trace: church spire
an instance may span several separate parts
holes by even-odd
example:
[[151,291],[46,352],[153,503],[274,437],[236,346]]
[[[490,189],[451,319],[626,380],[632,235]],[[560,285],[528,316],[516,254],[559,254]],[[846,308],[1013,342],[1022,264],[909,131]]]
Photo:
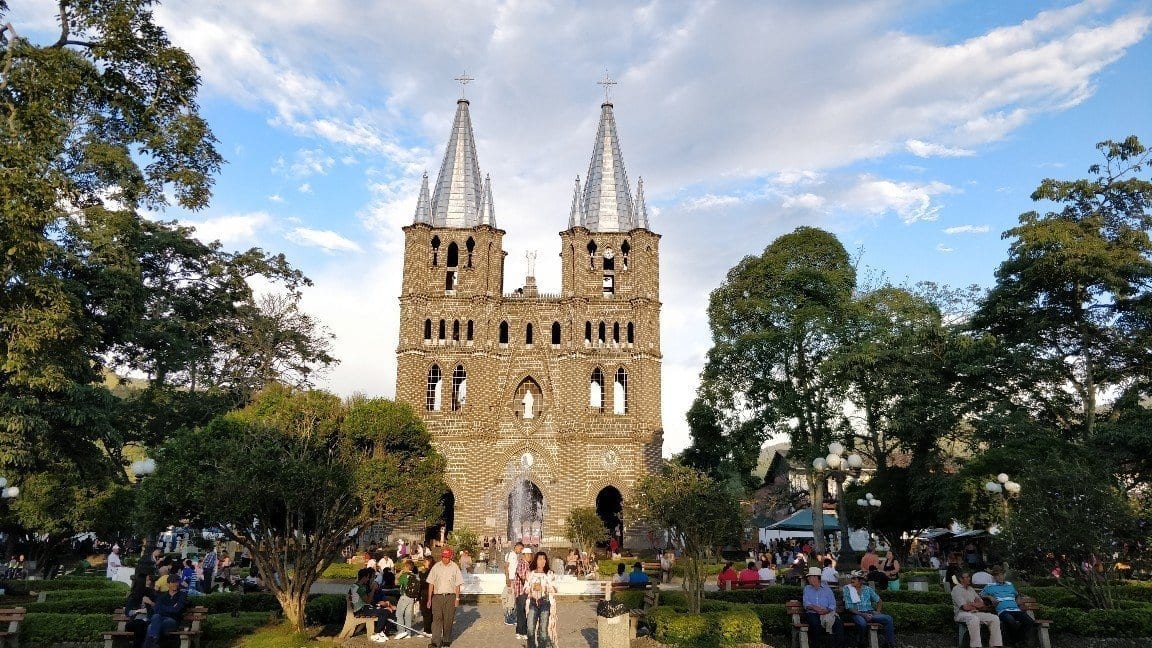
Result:
[[461,98],[457,103],[457,109],[451,134],[437,180],[431,202],[432,225],[439,227],[474,227],[480,222],[480,208],[483,197],[483,188],[481,184],[476,149],[469,112],[469,101]]
[[484,183],[479,222],[480,225],[487,225],[496,229],[496,223],[494,213],[494,208],[491,187],[490,175],[486,174]]
[[570,216],[568,227],[571,229],[582,223],[582,206],[580,194],[581,187],[579,174],[575,180],[575,187],[571,205]]
[[414,223],[432,224],[428,176],[427,172],[424,172],[416,209],[414,219]]
[[635,212],[633,220],[634,227],[638,228],[649,229],[648,218],[645,200],[643,178],[639,177],[638,182],[635,204]]
[[583,193],[583,226],[594,232],[629,231],[633,226],[633,205],[616,129],[612,103],[606,101],[602,104],[601,118]]

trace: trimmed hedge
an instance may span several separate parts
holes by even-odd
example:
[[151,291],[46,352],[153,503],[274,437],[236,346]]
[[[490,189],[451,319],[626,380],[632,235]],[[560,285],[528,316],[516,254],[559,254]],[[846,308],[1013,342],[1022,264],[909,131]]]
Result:
[[[753,603],[757,604],[780,603],[785,603],[790,600],[800,600],[802,596],[802,587],[787,585],[774,585],[759,589],[707,592],[707,598],[737,603]],[[922,592],[907,590],[879,590],[879,594],[884,603],[895,602],[917,604],[936,604],[945,603],[950,605],[950,598],[941,591]]]
[[344,595],[334,594],[324,594],[314,596],[308,601],[305,611],[307,624],[325,625],[343,622],[346,612],[346,601]]
[[5,589],[7,593],[14,595],[26,595],[33,591],[38,592],[65,590],[113,590],[121,592],[126,595],[129,589],[126,584],[105,579],[65,577],[52,580],[22,580],[0,581],[0,588]]
[[[101,642],[103,633],[114,629],[111,616],[104,614],[36,613],[29,612],[21,627],[21,643],[25,645],[41,645],[80,642]],[[208,617],[203,626],[203,641],[231,641],[250,633],[269,622],[273,615],[267,612],[242,612],[235,616],[224,614]]]
[[[631,571],[635,562],[655,562],[657,558],[640,559],[635,557],[615,559],[602,558],[598,560],[597,571],[601,576],[614,576],[617,572],[617,565],[623,563],[626,567],[626,571]],[[715,564],[706,563],[701,566],[706,577],[715,577],[723,568],[723,562]],[[672,574],[677,577],[683,577],[685,561],[680,557],[673,565]]]
[[321,575],[322,579],[338,580],[355,581],[359,569],[363,568],[363,564],[351,564],[344,562],[334,562],[327,567]]
[[759,642],[762,636],[760,619],[753,611],[739,608],[707,612],[695,616],[670,607],[660,606],[649,611],[647,619],[653,629],[653,638],[663,643],[707,647],[745,643]]
[[[54,591],[44,603],[29,603],[25,605],[29,613],[53,613],[98,614],[110,615],[116,612],[125,604],[126,594],[102,590]],[[280,610],[280,606],[274,595],[267,593],[253,593],[245,594],[220,592],[207,595],[188,598],[190,605],[207,607],[210,614],[218,614],[236,612],[276,612]]]

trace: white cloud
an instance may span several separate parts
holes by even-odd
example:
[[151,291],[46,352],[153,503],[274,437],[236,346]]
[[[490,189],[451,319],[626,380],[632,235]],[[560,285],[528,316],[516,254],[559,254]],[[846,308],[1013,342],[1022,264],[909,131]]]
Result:
[[297,191],[301,193],[312,193],[312,188],[310,183],[305,182],[297,187]]
[[906,149],[915,156],[924,158],[931,157],[968,157],[974,155],[974,151],[967,149],[950,147],[938,144],[926,142],[915,139],[910,139],[905,142]]
[[329,230],[317,230],[301,227],[297,227],[285,235],[287,239],[297,244],[319,248],[331,254],[338,251],[361,252],[362,248],[355,242]]
[[894,213],[906,224],[924,221],[933,221],[938,218],[940,207],[932,198],[936,195],[955,192],[954,188],[944,183],[936,181],[925,183],[900,182],[869,176],[861,176],[855,186],[850,188],[842,197],[841,204],[844,208],[862,211],[874,214]]
[[798,195],[786,197],[781,205],[786,208],[819,209],[823,207],[826,201],[824,197],[811,193],[806,193]]
[[961,226],[957,226],[945,228],[943,232],[949,235],[977,233],[986,233],[990,231],[990,225],[963,225]]
[[335,159],[319,148],[313,149],[301,149],[296,151],[290,161],[281,156],[276,161],[272,169],[273,173],[296,178],[302,178],[314,175],[325,175],[335,163]]
[[255,212],[212,217],[203,220],[181,219],[181,224],[190,226],[195,228],[195,238],[205,242],[219,241],[225,245],[232,245],[251,242],[261,230],[273,222],[273,218],[265,212],[259,211]]
[[740,204],[745,200],[739,196],[729,195],[718,195],[706,194],[702,196],[695,197],[685,201],[682,205],[685,210],[690,211],[705,209],[711,209],[717,207],[726,207]]
[[954,252],[954,248],[949,247],[941,243],[936,246],[936,251],[943,253],[950,253]]
[[268,200],[275,203],[283,203],[284,199],[278,194],[273,194],[268,196]]

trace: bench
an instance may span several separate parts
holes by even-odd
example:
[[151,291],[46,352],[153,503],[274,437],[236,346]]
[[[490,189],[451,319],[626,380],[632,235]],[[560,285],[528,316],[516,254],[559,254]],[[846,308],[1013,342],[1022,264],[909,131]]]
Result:
[[346,601],[346,614],[343,626],[337,638],[344,639],[352,637],[360,626],[364,626],[364,630],[367,635],[373,635],[376,616],[357,617],[353,608],[352,595],[350,591],[345,595]]
[[[202,634],[202,625],[208,614],[208,608],[201,606],[186,608],[181,620],[180,629],[165,634],[166,637],[177,637],[180,641],[180,648],[199,648]],[[122,611],[113,615],[113,620],[116,624],[116,630],[103,633],[104,648],[113,648],[118,640],[132,640],[135,636],[135,632],[128,630],[127,625],[130,620]]]
[[777,584],[777,581],[762,580],[750,581],[725,581],[725,590],[728,591],[734,590],[763,589],[769,586]]
[[1035,598],[1027,596],[1020,596],[1018,603],[1021,609],[1027,613],[1033,620],[1038,643],[1041,648],[1051,648],[1049,631],[1051,623],[1051,620],[1037,618],[1040,607]]
[[604,581],[605,600],[610,600],[612,592],[620,591],[641,590],[645,592],[642,608],[633,609],[629,610],[629,639],[636,639],[640,621],[644,619],[651,609],[659,605],[659,592],[654,583],[614,583],[610,581]]
[[644,561],[642,564],[642,570],[653,579],[658,581],[662,580],[662,573],[660,563],[659,561]]
[[[800,600],[791,600],[786,603],[787,613],[791,616],[792,626],[791,648],[809,648],[810,644],[809,635],[809,627],[805,619],[803,606]],[[880,648],[879,631],[884,627],[878,623],[868,623],[869,648]],[[847,634],[850,629],[855,631],[856,626],[850,615],[846,615],[841,602],[838,599],[836,612],[840,616]]]
[[24,620],[27,609],[20,607],[13,608],[0,608],[0,648],[5,648],[5,646],[11,646],[11,648],[18,648],[19,642],[20,625]]

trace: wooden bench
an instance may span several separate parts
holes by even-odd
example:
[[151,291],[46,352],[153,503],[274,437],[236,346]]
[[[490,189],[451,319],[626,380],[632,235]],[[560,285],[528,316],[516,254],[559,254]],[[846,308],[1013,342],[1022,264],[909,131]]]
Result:
[[[182,616],[181,623],[179,629],[165,634],[164,637],[177,637],[180,641],[180,648],[200,647],[202,632],[202,625],[208,614],[208,608],[201,606],[187,608]],[[113,615],[113,620],[116,624],[116,630],[103,633],[104,648],[113,648],[118,640],[132,640],[135,636],[135,632],[128,630],[127,625],[130,620],[122,611]]]
[[648,575],[655,580],[660,581],[662,577],[662,573],[660,563],[659,561],[650,562],[645,560],[642,564],[642,570]]
[[[791,644],[792,648],[809,648],[810,644],[809,633],[810,629],[805,618],[803,604],[798,600],[791,600],[786,603],[787,613],[791,616],[792,626],[792,633]],[[880,648],[879,631],[884,627],[878,623],[868,623],[869,648]],[[846,635],[850,629],[856,631],[856,625],[852,619],[850,614],[846,614],[840,601],[838,599],[836,612],[841,617]]]
[[0,608],[0,648],[4,648],[9,645],[12,648],[18,648],[19,642],[20,625],[24,620],[26,613],[26,609],[21,607],[13,608]]
[[725,591],[738,590],[763,589],[769,586],[777,584],[777,581],[762,580],[752,581],[730,581],[725,581]]
[[364,617],[356,616],[353,606],[353,600],[351,592],[345,594],[346,602],[346,614],[343,626],[337,638],[344,639],[352,637],[360,626],[364,626],[364,630],[367,635],[372,635],[374,631],[375,616],[366,616]]
[[610,581],[604,581],[605,600],[611,600],[611,592],[637,590],[641,590],[645,592],[642,608],[638,608],[629,610],[629,639],[636,639],[640,621],[644,619],[650,610],[659,605],[659,592],[654,583],[614,583]]
[[1051,648],[1050,633],[1051,620],[1037,618],[1040,607],[1035,598],[1027,596],[1020,596],[1018,602],[1020,608],[1028,614],[1035,623],[1035,631],[1040,648]]

